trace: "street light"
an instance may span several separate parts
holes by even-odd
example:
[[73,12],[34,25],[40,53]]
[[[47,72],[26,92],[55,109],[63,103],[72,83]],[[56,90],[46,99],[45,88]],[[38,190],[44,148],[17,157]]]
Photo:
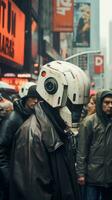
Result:
[[[102,52],[99,50],[92,50],[90,51],[85,51],[74,54],[64,59],[66,61],[68,61],[73,58],[77,58],[82,55],[87,54],[98,54]],[[90,69],[89,65],[89,61],[88,59],[87,69],[88,73],[89,73],[89,69]],[[89,75],[89,74],[88,74],[88,75]]]
[[76,53],[78,54],[73,54],[73,55],[66,58],[65,57],[65,61],[67,61],[75,57],[77,57],[81,55],[87,54],[91,54],[96,53],[94,54],[101,53],[101,51],[99,50],[90,50],[92,51],[87,51]]

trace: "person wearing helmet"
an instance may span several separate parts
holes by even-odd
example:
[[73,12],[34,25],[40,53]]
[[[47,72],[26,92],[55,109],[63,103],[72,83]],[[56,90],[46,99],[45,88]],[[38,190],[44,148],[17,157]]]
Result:
[[[28,83],[21,87],[20,92],[19,90],[19,95],[21,99],[22,104],[27,110],[27,112],[32,113],[32,110],[34,110],[34,107],[37,103],[37,94],[36,87],[36,83],[32,82],[28,82]],[[15,105],[17,102],[16,100],[16,102]]]
[[87,103],[89,94],[89,83],[88,79],[86,75],[81,69],[74,65],[70,63],[62,61],[53,61],[41,67],[37,83],[37,90],[40,101],[35,107],[35,113],[27,120],[25,122],[17,132],[14,142],[13,146],[12,159],[11,177],[10,192],[10,199],[13,200],[52,200],[80,200],[80,196],[79,187],[77,183],[75,171],[74,148],[74,142],[72,137],[78,124],[80,117],[81,112],[83,105]]
[[34,111],[34,107],[37,103],[38,102],[37,95],[36,87],[36,83],[32,82],[29,82],[24,85],[21,88],[19,92],[19,94],[20,98],[17,100],[13,102],[13,105],[14,109],[7,118],[4,122],[1,127],[0,134],[0,179],[1,177],[0,184],[0,200],[8,200],[9,196],[8,192],[9,186],[9,181],[10,163],[10,159],[12,146],[12,142],[15,134],[18,129],[26,119],[28,119],[30,116]]

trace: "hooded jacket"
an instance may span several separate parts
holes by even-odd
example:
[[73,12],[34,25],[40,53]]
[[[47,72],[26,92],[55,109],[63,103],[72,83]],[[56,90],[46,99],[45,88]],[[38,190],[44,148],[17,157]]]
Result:
[[[4,121],[2,124],[0,132],[0,189],[1,187],[3,192],[4,188],[8,188],[9,181],[9,177],[10,159],[10,155],[12,147],[12,144],[13,138],[17,130],[22,124],[32,113],[32,112],[26,109],[25,109],[23,101],[21,99],[14,102],[14,109],[10,114]],[[5,192],[5,195],[7,195],[7,189]]]
[[88,184],[102,186],[108,187],[110,184],[112,187],[112,121],[111,117],[108,117],[102,110],[102,102],[105,96],[112,96],[112,91],[100,91],[96,96],[96,113],[90,116],[86,117],[80,126],[79,135],[78,147],[77,154],[77,173],[78,177],[84,176],[85,177]]
[[64,132],[65,124],[60,122],[61,118],[59,116],[57,110],[56,112],[45,103],[44,107],[42,102],[35,107],[35,114],[30,117],[21,127],[18,131],[15,140],[13,148],[12,159],[11,181],[11,185],[10,198],[12,200],[53,200],[78,200],[80,199],[78,186],[77,183],[75,171],[74,159],[70,137],[71,134]]

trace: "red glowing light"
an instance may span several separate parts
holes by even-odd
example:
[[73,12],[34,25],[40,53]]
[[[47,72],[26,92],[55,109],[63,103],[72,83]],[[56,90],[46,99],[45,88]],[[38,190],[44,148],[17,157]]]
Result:
[[44,77],[46,76],[46,72],[44,71],[42,71],[41,76]]

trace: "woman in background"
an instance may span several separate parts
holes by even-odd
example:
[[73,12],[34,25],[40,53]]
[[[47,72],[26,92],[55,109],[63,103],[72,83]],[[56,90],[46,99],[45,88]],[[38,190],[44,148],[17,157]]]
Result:
[[87,105],[87,115],[90,115],[96,112],[96,95],[94,94],[90,96],[89,103]]

